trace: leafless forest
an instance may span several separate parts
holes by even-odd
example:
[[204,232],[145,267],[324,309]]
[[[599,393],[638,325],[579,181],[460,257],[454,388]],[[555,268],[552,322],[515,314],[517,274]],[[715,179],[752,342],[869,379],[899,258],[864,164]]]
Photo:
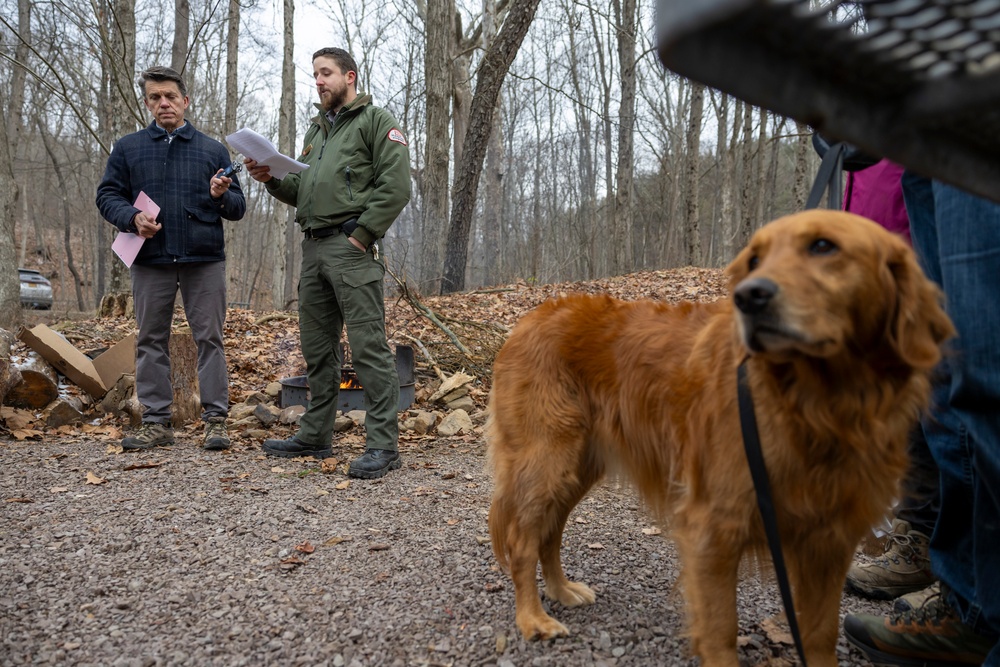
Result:
[[[767,220],[802,206],[817,163],[806,128],[671,74],[655,59],[652,0],[482,0],[300,0],[146,0],[96,0],[86,3],[0,0],[0,224],[0,266],[41,268],[55,284],[55,311],[93,311],[105,294],[128,289],[128,273],[110,250],[113,229],[100,218],[93,200],[113,140],[150,122],[134,81],[146,65],[167,64],[184,73],[192,100],[187,117],[197,128],[218,139],[245,125],[267,136],[285,153],[297,156],[315,96],[307,86],[312,50],[327,45],[344,46],[359,59],[361,87],[397,116],[410,141],[414,197],[383,243],[395,275],[424,295],[522,281],[541,283],[592,278],[663,267],[724,265],[753,230]],[[230,301],[260,310],[294,308],[299,239],[292,211],[265,194],[255,183],[247,183],[248,216],[226,226]],[[15,272],[5,269],[0,276],[0,327],[14,327],[20,320]],[[322,11],[327,44],[314,44],[294,34],[292,16],[309,8]]]

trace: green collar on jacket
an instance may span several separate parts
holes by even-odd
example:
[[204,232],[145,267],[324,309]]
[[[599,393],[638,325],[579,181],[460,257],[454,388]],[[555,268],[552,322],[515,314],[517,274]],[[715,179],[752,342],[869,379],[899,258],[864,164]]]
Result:
[[[359,93],[353,101],[344,105],[337,115],[359,111],[372,102],[372,96],[369,94]],[[314,107],[319,111],[318,115],[312,118],[312,122],[320,126],[327,132],[331,129],[331,125],[325,111],[320,103],[314,103]]]

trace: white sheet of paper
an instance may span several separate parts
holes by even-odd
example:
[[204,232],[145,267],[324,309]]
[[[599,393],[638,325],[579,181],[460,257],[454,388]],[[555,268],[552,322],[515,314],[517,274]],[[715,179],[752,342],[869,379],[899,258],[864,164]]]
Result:
[[280,179],[291,173],[298,173],[307,168],[308,165],[281,154],[277,149],[268,139],[248,128],[243,128],[225,137],[227,143],[237,152],[270,168],[270,174],[274,177]]
[[[144,242],[145,238],[135,233],[119,232],[112,244],[113,251],[117,254],[127,267],[131,267]],[[160,211],[160,207],[151,200],[151,199],[141,190],[133,206],[155,219]]]

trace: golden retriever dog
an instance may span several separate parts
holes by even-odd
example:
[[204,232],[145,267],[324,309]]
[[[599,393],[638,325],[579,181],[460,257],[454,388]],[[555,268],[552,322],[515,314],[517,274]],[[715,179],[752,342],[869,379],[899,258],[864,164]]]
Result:
[[526,638],[549,638],[568,634],[567,628],[544,611],[537,590],[536,566],[540,561],[547,597],[569,607],[593,603],[596,595],[586,584],[567,580],[560,562],[561,539],[568,514],[605,473],[629,478],[655,518],[671,531],[683,565],[680,576],[692,649],[704,665],[737,665],[736,583],[744,555],[766,555],[766,540],[742,440],[737,403],[737,368],[744,358],[806,658],[812,667],[834,667],[839,605],[847,571],[858,543],[891,504],[908,463],[907,434],[929,402],[929,376],[954,328],[942,308],[939,288],[925,277],[906,243],[869,220],[846,213],[812,209],[773,221],[760,230],[726,270],[731,299],[708,303],[625,302],[605,296],[571,296],[544,303],[519,322],[495,361],[488,431],[495,486],[488,518],[493,550],[514,581],[517,627]]

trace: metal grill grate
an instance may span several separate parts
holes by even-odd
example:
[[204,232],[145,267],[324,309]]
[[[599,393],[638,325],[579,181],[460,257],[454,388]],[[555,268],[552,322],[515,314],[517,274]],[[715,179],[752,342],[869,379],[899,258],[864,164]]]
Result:
[[657,17],[658,51],[663,64],[677,73],[808,124],[829,137],[852,142],[872,154],[884,156],[913,169],[1000,201],[1000,0],[867,0],[860,2],[819,2],[807,0],[659,0]]

